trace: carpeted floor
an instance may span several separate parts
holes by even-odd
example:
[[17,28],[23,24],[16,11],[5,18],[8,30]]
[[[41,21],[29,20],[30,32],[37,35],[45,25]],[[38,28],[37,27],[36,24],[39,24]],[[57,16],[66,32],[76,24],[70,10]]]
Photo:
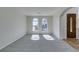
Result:
[[54,36],[51,36],[55,39],[51,40],[47,40],[42,36],[44,35],[39,35],[40,39],[39,37],[39,40],[31,40],[32,35],[25,35],[24,37],[20,39],[6,47],[1,50],[0,51],[1,52],[78,52],[78,50],[76,50],[76,49],[72,47],[64,41],[63,40],[54,38]]

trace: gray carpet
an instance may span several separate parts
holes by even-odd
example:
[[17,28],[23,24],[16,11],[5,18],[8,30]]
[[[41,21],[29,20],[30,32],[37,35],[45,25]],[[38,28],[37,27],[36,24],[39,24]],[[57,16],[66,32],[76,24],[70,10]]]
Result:
[[79,51],[75,49],[62,40],[54,39],[56,40],[46,40],[41,34],[40,36],[40,40],[33,40],[29,39],[31,38],[31,35],[27,35],[22,38],[13,43],[6,47],[1,50],[0,51],[1,52],[75,52]]

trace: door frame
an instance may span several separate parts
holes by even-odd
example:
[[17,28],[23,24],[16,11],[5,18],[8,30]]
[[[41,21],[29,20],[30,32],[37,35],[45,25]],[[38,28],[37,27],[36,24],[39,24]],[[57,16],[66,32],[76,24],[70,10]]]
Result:
[[[67,38],[76,38],[76,13],[68,13],[67,15],[67,19],[66,19],[67,21],[66,26],[67,24],[66,28],[67,28],[66,32],[67,30]],[[71,29],[75,31],[71,32],[70,31],[70,27],[71,27],[70,23],[71,23],[70,19],[68,20],[69,17],[73,17],[74,20],[72,20],[72,23],[75,23],[73,24],[75,25],[72,24],[72,26],[73,28]],[[68,22],[69,22],[69,23],[68,24]],[[74,22],[73,22],[73,21],[74,21]]]

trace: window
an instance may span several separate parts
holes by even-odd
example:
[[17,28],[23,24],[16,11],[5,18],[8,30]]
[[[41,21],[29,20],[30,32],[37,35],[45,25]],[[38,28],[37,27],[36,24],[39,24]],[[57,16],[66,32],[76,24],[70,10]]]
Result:
[[74,32],[72,30],[72,17],[70,17],[70,32]]
[[32,29],[33,32],[37,32],[38,30],[38,18],[33,18],[32,25],[33,28]]
[[48,31],[48,23],[46,18],[43,18],[42,21],[42,31]]
[[33,33],[46,32],[48,31],[48,23],[47,18],[44,18],[40,19],[37,17],[38,18],[33,18],[32,23],[32,29]]

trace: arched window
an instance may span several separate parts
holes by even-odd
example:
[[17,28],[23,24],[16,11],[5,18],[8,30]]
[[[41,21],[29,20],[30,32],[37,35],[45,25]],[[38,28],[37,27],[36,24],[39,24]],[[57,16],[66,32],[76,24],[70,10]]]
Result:
[[43,18],[42,21],[42,31],[48,31],[48,23],[47,18]]

